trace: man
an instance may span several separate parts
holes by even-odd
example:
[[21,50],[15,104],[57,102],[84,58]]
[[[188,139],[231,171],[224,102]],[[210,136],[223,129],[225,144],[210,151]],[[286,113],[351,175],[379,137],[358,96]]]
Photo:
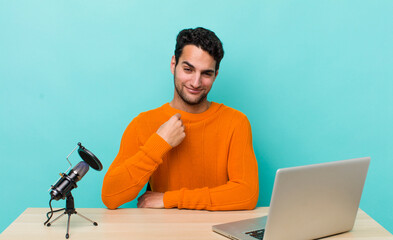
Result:
[[175,53],[171,61],[171,70],[174,76],[175,90],[173,100],[156,109],[141,113],[129,125],[123,135],[119,152],[105,176],[102,191],[102,199],[107,208],[114,209],[136,198],[145,185],[149,182],[148,190],[138,199],[138,207],[147,208],[177,208],[219,210],[253,209],[256,205],[259,193],[257,163],[253,150],[250,124],[245,115],[238,111],[221,104],[207,101],[207,96],[217,76],[220,62],[224,54],[221,41],[212,31],[202,28],[183,30],[178,34]]

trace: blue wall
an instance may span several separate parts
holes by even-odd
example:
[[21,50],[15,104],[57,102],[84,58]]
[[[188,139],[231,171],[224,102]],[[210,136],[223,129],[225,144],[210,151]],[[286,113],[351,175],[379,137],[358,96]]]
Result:
[[[65,158],[79,141],[99,157],[104,165],[103,172],[90,171],[73,192],[77,207],[103,207],[100,194],[104,174],[117,153],[122,134],[128,123],[140,112],[157,107],[171,100],[173,93],[173,79],[169,67],[177,32],[184,28],[202,26],[214,30],[224,43],[226,53],[209,99],[238,109],[248,116],[253,129],[254,147],[259,164],[261,188],[259,206],[265,206],[269,204],[274,175],[277,168],[367,156],[372,156],[372,161],[360,207],[393,233],[392,189],[393,147],[393,60],[393,38],[393,1],[210,1],[44,1],[0,0],[0,158],[1,162],[0,187],[0,233],[27,207],[48,207],[49,194],[47,190],[58,178],[57,174],[69,168]],[[74,164],[81,160],[75,153],[70,159]],[[54,203],[54,207],[63,207],[64,201]],[[125,207],[136,207],[133,201]]]

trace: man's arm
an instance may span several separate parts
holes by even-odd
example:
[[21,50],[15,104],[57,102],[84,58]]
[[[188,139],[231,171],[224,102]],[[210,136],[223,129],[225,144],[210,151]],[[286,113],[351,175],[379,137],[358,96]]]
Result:
[[165,194],[148,192],[139,199],[138,206],[143,207],[157,208],[162,207],[162,202],[165,208],[180,208],[195,209],[218,210],[231,210],[254,209],[258,201],[259,191],[258,168],[252,145],[252,137],[250,124],[245,116],[232,135],[229,151],[228,164],[228,176],[229,180],[226,184],[212,188],[208,187],[190,190],[185,188],[175,191],[166,192]]
[[180,114],[176,114],[161,126],[146,142],[142,147],[138,140],[138,125],[135,119],[129,125],[123,135],[119,153],[109,168],[104,178],[102,193],[102,200],[109,209],[114,209],[125,203],[134,200],[140,191],[148,181],[150,177],[162,162],[162,157],[173,147],[177,146],[185,137],[183,124],[180,119]]

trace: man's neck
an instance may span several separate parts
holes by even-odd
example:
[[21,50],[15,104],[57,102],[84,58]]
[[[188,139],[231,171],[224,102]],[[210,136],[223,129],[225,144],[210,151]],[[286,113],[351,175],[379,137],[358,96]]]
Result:
[[176,109],[190,113],[196,114],[204,112],[210,108],[211,102],[207,101],[206,99],[200,103],[198,104],[192,105],[188,104],[183,101],[182,100],[178,101],[174,98],[169,104],[171,107]]

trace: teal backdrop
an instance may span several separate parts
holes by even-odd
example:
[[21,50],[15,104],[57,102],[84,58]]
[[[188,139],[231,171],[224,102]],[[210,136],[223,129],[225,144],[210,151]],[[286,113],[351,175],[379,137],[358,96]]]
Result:
[[[105,1],[97,0],[59,1],[0,0],[0,233],[28,207],[48,207],[49,196],[48,189],[68,167],[66,157],[79,141],[99,157],[105,167],[100,173],[91,169],[73,192],[77,208],[104,208],[100,195],[104,175],[118,151],[121,137],[129,122],[141,112],[158,107],[173,99],[173,78],[169,68],[177,34],[181,29],[201,26],[214,30],[223,42],[226,54],[208,100],[226,104],[247,114],[252,126],[254,150],[259,163],[260,191],[258,206],[269,206],[275,172],[279,168],[368,156],[372,159],[360,207],[392,233],[393,231],[393,160],[393,0],[364,1],[216,1],[210,0],[188,1]],[[76,153],[69,158],[74,165],[81,160]],[[54,202],[54,207],[64,207],[64,201]],[[135,200],[122,207],[136,207]]]

